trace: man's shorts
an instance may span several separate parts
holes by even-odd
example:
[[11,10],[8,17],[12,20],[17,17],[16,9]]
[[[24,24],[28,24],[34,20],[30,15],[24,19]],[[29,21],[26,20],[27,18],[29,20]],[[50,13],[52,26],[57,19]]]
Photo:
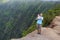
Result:
[[41,30],[42,25],[41,24],[37,24],[37,30]]

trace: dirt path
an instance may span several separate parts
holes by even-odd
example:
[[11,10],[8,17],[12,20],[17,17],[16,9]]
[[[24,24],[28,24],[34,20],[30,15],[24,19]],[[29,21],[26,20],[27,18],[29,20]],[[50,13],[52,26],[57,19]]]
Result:
[[36,30],[24,37],[19,39],[11,39],[14,40],[60,40],[60,36],[57,34],[56,34],[54,30],[50,28],[42,28],[42,34],[41,35],[37,34],[37,30]]
[[[16,39],[11,39],[14,40],[60,40],[60,35],[57,34],[57,31],[59,31],[60,33],[59,29],[60,31],[60,16],[56,17],[53,21],[56,25],[56,27],[52,28],[54,29],[48,28],[42,28],[42,34],[41,35],[37,34],[37,30],[36,30],[31,33],[30,33],[26,36],[22,38]],[[57,29],[56,30],[56,28],[57,28]]]

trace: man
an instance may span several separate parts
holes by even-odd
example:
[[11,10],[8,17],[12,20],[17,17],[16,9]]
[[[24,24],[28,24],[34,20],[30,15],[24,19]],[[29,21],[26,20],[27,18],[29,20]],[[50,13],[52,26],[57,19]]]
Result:
[[37,19],[37,26],[38,34],[41,34],[41,30],[43,18],[42,16],[42,12],[41,14],[38,14]]

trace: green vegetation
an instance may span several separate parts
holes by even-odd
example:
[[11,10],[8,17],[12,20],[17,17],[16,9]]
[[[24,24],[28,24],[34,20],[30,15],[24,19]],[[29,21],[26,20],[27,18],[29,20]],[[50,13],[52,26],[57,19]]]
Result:
[[[43,13],[44,20],[43,21],[43,27],[45,27],[49,25],[55,17],[55,16],[59,16],[60,14],[60,4],[56,4],[55,7],[54,7]],[[25,36],[29,33],[35,30],[36,28],[36,21],[34,21],[30,27],[26,30],[23,31],[22,35]]]
[[[38,13],[44,12],[51,8],[52,7],[54,7],[56,3],[57,2],[51,2],[53,3],[47,2],[41,2],[37,1],[31,2],[30,1],[26,2],[14,1],[15,2],[11,2],[3,4],[1,2],[0,7],[0,40],[8,40],[12,38],[19,38],[24,36],[36,29],[36,23],[35,19]],[[46,25],[45,22],[44,25]],[[49,22],[49,21],[48,20],[48,22]]]
[[36,21],[34,21],[30,27],[28,29],[23,31],[22,36],[25,36],[30,33],[36,29]]
[[43,26],[46,26],[50,24],[51,22],[55,17],[56,16],[60,16],[60,4],[56,4],[54,8],[53,6],[53,8],[48,10],[48,11],[43,14],[44,17]]

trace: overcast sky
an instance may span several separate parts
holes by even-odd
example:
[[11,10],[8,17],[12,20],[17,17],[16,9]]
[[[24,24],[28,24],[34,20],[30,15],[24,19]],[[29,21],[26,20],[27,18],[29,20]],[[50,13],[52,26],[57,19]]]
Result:
[[[11,1],[36,1],[34,0],[0,0],[0,3],[5,3]],[[41,0],[42,1],[60,1],[60,0]],[[40,0],[36,0],[39,1],[40,1]]]
[[45,1],[60,1],[60,0],[42,0]]

